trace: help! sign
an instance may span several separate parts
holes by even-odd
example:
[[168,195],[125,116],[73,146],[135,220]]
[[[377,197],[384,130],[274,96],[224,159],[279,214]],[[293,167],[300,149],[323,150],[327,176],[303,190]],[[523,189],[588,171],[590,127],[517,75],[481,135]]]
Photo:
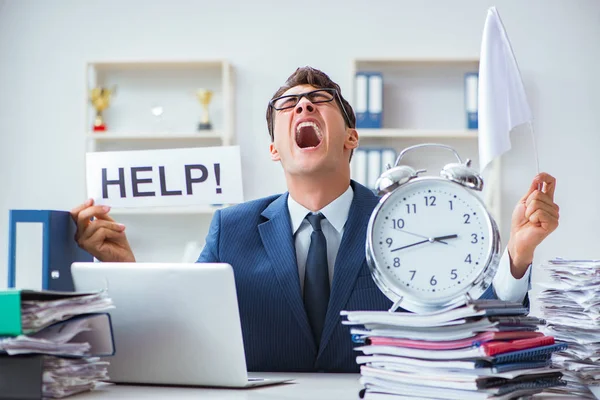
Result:
[[86,153],[86,161],[87,193],[89,198],[93,198],[96,205],[106,205],[114,208],[123,207],[147,207],[203,205],[241,203],[243,198],[240,155],[239,146],[192,148],[159,150],[146,150]]

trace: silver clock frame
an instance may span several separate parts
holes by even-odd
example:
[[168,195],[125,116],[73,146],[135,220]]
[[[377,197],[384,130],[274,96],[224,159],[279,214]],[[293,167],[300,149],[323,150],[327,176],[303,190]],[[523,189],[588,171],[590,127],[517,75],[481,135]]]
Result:
[[[378,287],[393,303],[389,311],[394,312],[400,307],[408,311],[419,313],[431,312],[446,308],[456,307],[473,299],[478,299],[491,285],[499,265],[501,241],[499,230],[495,221],[482,200],[470,191],[482,189],[483,183],[478,173],[469,168],[470,160],[463,163],[456,151],[450,146],[426,143],[410,147],[404,150],[398,157],[394,168],[389,167],[382,175],[378,181],[378,188],[381,198],[372,213],[367,227],[366,258],[372,277]],[[484,265],[478,275],[458,293],[433,301],[417,296],[402,285],[398,285],[383,273],[385,266],[378,261],[375,255],[373,240],[373,228],[380,211],[399,189],[403,189],[417,183],[426,181],[439,181],[456,185],[466,191],[482,208],[485,212],[485,217],[488,221],[488,236],[490,240],[490,250]],[[440,173],[441,177],[431,176],[417,176],[425,170],[418,171],[406,166],[397,166],[404,155],[408,151],[427,146],[433,146],[446,148],[453,151],[459,162],[455,164],[446,165]]]

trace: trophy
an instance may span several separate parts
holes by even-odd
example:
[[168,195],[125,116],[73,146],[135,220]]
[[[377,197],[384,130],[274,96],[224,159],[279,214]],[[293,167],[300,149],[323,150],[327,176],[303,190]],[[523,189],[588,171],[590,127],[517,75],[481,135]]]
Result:
[[201,121],[198,125],[198,130],[208,130],[212,129],[212,124],[209,119],[208,106],[211,100],[213,93],[213,91],[205,89],[198,89],[196,92],[197,99],[201,104],[203,108],[203,115]]
[[100,87],[96,87],[90,90],[90,100],[92,104],[96,111],[96,115],[94,120],[93,129],[95,131],[106,131],[106,126],[103,118],[102,113],[110,104],[110,98],[112,94],[114,94],[116,88],[114,87],[111,89]]

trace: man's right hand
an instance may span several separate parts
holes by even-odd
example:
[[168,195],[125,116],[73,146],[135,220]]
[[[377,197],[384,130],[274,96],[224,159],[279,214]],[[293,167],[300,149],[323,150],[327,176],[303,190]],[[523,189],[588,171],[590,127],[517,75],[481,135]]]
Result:
[[70,211],[71,215],[77,226],[77,230],[75,236],[75,240],[80,247],[101,261],[108,262],[135,262],[135,258],[127,239],[125,232],[125,226],[116,222],[108,214],[111,207],[103,206],[94,206],[93,199],[89,199],[83,204]]

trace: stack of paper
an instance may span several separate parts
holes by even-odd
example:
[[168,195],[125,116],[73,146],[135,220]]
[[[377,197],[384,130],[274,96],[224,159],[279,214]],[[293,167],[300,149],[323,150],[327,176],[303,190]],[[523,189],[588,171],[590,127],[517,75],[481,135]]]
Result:
[[361,383],[364,387],[361,396],[366,399],[382,399],[419,397],[424,398],[455,399],[505,399],[538,393],[545,388],[563,385],[561,372],[550,367],[550,359],[553,352],[566,348],[565,344],[556,344],[553,337],[547,336],[537,330],[546,321],[527,315],[528,310],[519,303],[512,303],[495,300],[478,300],[461,307],[424,314],[359,311],[343,311],[341,315],[347,317],[343,324],[354,325],[351,331],[354,341],[365,344],[355,349],[363,353],[357,357],[357,363],[361,365]]
[[583,398],[595,398],[587,387],[593,385],[600,385],[600,260],[575,260],[555,259],[543,264],[542,268],[548,271],[554,282],[547,284],[539,284],[544,288],[538,297],[541,305],[541,310],[548,323],[544,330],[561,342],[568,343],[568,349],[553,355],[553,363],[564,369],[565,380],[569,382],[567,387],[563,388],[562,392],[574,393]]
[[[57,322],[38,331],[28,330],[30,334],[0,338],[0,352],[5,352],[9,355],[28,354],[43,354],[69,356],[84,356],[89,355],[91,351],[95,352],[99,349],[92,349],[92,343],[83,340],[86,332],[109,328],[110,322],[110,318],[108,314],[99,313],[101,314],[85,314],[62,321]],[[105,352],[110,350],[99,350]],[[103,336],[111,332],[106,332]]]
[[65,320],[77,315],[94,313],[104,311],[113,308],[113,304],[106,291],[99,291],[101,292],[87,294],[64,297],[59,297],[55,299],[44,297],[32,297],[21,302],[21,320],[23,332],[26,334],[38,331],[56,322]]
[[29,398],[27,394],[35,386],[43,398],[61,398],[93,388],[97,381],[108,379],[107,368],[108,362],[99,360],[101,356],[109,356],[115,354],[110,316],[106,311],[114,307],[106,292],[90,293],[73,293],[42,291],[14,290],[0,291],[0,370],[6,375],[0,377],[0,391],[0,399],[9,398]]
[[44,397],[55,398],[60,398],[92,389],[97,381],[108,379],[107,368],[109,363],[97,357],[92,357],[76,359],[63,358],[48,356],[44,358],[43,391]]

